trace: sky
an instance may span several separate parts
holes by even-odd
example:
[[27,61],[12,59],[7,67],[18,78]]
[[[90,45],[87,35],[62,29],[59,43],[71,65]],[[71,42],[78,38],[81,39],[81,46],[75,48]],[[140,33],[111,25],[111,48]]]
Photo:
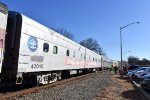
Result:
[[[133,24],[123,29],[122,30],[122,39],[123,55],[123,59],[127,59],[128,56],[133,56],[138,57],[141,59],[146,58],[150,60],[150,44],[149,46],[150,40],[150,12],[149,14],[150,8],[150,0],[0,0],[0,1],[8,6],[9,10],[16,11],[21,13],[31,18],[48,27],[63,28],[72,33],[73,34],[76,41],[79,42],[86,39],[91,37],[97,40],[104,51],[107,54],[108,58],[115,60],[120,60],[120,27],[122,27],[134,22],[142,22],[139,24]],[[132,51],[130,52],[127,51]]]

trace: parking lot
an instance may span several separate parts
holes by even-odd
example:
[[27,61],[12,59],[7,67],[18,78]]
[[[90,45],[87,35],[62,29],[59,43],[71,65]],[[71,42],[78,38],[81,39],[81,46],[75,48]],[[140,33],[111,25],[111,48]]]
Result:
[[137,83],[137,86],[141,87],[143,90],[150,91],[150,83],[149,85],[150,81],[150,67],[148,66],[137,66],[139,67],[135,66],[137,67],[133,66],[131,66],[128,68],[127,77],[130,78],[136,85]]

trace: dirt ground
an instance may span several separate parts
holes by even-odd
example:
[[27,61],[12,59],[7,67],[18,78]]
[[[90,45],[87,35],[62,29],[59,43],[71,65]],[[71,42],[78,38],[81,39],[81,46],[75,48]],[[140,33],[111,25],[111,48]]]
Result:
[[94,100],[147,100],[142,94],[129,80],[124,78],[122,80],[119,75],[115,75],[113,74],[111,78],[112,80],[111,84],[107,87],[104,89],[103,90],[98,96],[97,94],[97,98]]

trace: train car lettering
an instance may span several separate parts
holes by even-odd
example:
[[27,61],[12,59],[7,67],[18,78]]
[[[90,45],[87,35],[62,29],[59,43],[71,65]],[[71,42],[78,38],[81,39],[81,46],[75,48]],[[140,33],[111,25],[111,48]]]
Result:
[[43,64],[32,64],[31,67],[32,68],[34,69],[43,68]]

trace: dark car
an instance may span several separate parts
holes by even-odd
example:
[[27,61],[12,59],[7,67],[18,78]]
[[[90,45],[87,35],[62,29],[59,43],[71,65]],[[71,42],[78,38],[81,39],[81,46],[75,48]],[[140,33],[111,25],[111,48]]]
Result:
[[133,70],[139,67],[142,67],[138,65],[130,65],[127,67],[128,71],[131,70]]
[[141,85],[144,90],[150,90],[150,74],[149,74],[142,76]]

